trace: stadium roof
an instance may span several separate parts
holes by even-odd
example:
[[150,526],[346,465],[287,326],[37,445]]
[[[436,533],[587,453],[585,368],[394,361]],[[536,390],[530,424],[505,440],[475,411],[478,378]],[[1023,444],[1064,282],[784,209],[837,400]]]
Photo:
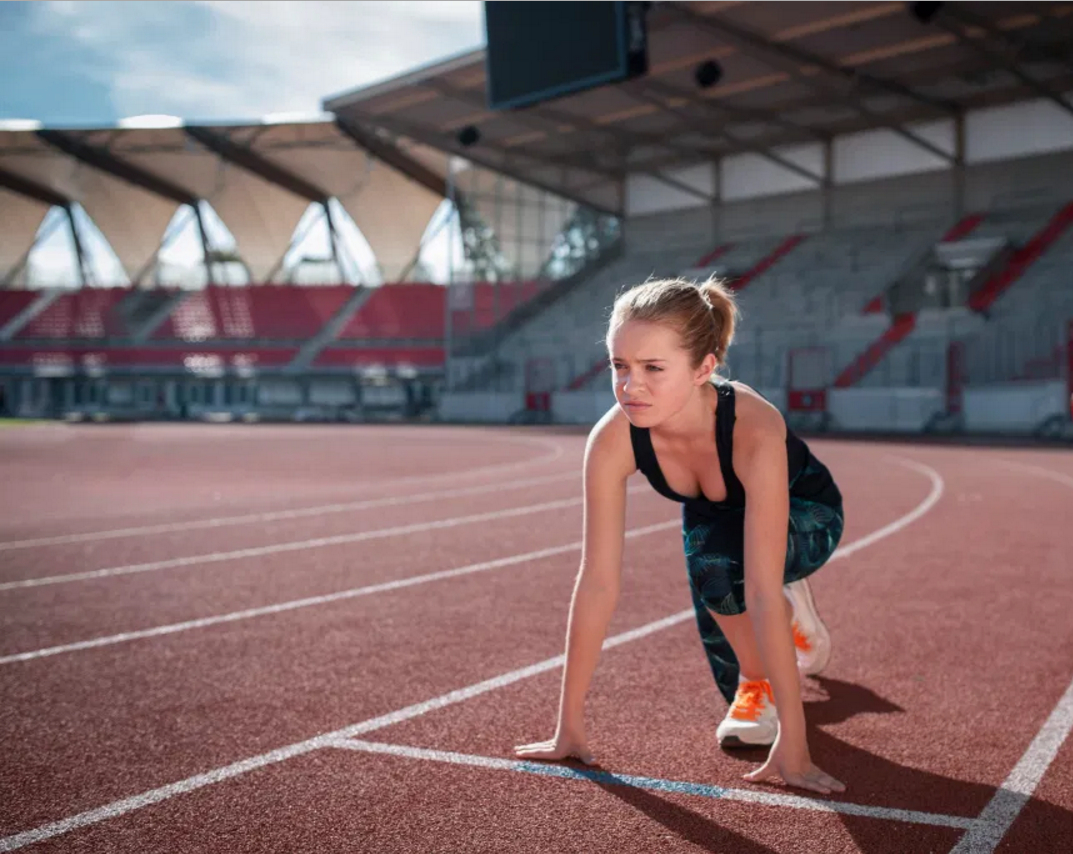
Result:
[[375,254],[388,281],[409,265],[431,216],[443,198],[446,155],[417,144],[386,145],[331,120],[192,126],[171,117],[154,117],[154,121],[88,129],[45,129],[34,123],[0,125],[0,208],[4,213],[5,239],[0,242],[0,274],[16,265],[32,243],[49,206],[79,202],[107,239],[133,282],[152,265],[169,222],[180,205],[208,201],[231,231],[254,281],[267,281],[288,250],[298,221],[310,204],[336,197],[356,223]]
[[[967,109],[1043,96],[1073,114],[1073,105],[1061,93],[1073,86],[1073,4],[1026,2],[911,4],[896,2],[687,2],[654,4],[648,17],[649,75],[516,111],[500,112],[486,109],[484,50],[475,51],[384,82],[326,99],[324,108],[379,140],[414,140],[593,207],[621,214],[625,208],[625,176],[643,174],[710,202],[704,191],[676,180],[666,170],[752,151],[820,184],[824,180],[780,154],[782,146],[819,141],[865,129],[887,128],[949,162],[953,156],[911,128],[912,122],[961,116]],[[697,65],[710,59],[719,62],[723,73],[717,85],[700,89],[693,78]],[[478,143],[465,148],[457,138],[460,129],[472,125],[481,131]],[[913,7],[942,7],[927,23],[914,16]]]

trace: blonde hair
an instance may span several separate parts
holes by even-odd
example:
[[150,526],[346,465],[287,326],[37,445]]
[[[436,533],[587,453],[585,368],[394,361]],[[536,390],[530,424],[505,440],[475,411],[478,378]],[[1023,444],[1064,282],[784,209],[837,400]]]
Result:
[[691,367],[697,369],[708,353],[715,354],[718,369],[725,365],[726,355],[733,338],[740,311],[733,294],[722,280],[712,277],[701,283],[681,278],[649,280],[617,295],[609,320],[607,341],[615,330],[628,321],[638,321],[667,324],[679,334],[683,348],[689,354]]

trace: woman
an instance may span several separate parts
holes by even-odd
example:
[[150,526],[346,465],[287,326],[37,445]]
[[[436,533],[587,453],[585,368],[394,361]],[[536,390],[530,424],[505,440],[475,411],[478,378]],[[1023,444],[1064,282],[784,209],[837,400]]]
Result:
[[844,785],[812,764],[806,740],[799,674],[818,673],[829,657],[830,639],[815,610],[806,578],[830,558],[843,531],[842,497],[828,470],[786,426],[778,410],[749,387],[717,378],[734,334],[738,311],[733,295],[716,279],[698,285],[682,279],[649,281],[620,295],[615,301],[607,336],[617,403],[590,432],[584,462],[585,513],[583,554],[571,605],[558,725],[552,740],[515,747],[517,757],[531,759],[593,758],[584,730],[584,700],[618,596],[624,533],[627,477],[640,469],[660,494],[683,504],[683,534],[688,575],[702,641],[717,685],[731,707],[715,733],[722,747],[772,745],[767,762],[744,778],[753,782],[779,775],[788,784],[824,793],[845,791]]

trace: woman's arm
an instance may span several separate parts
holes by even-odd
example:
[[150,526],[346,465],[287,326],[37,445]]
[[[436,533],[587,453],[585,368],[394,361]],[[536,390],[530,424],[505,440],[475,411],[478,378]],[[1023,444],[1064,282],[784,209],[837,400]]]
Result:
[[760,653],[775,696],[781,734],[788,742],[804,744],[804,719],[796,657],[789,617],[789,605],[783,591],[789,517],[789,484],[785,426],[778,411],[755,405],[743,429],[735,433],[735,468],[746,492],[744,545],[746,610],[750,615]]
[[583,730],[584,699],[598,660],[604,638],[619,597],[625,522],[627,472],[620,463],[621,451],[609,430],[595,431],[586,448],[584,468],[584,507],[582,559],[573,594],[567,634],[566,663],[563,676],[559,726],[572,730]]
[[734,467],[746,491],[744,556],[746,610],[750,615],[761,657],[773,692],[779,720],[779,731],[766,763],[744,778],[756,782],[778,774],[786,783],[824,793],[845,791],[845,786],[812,763],[807,743],[804,713],[791,626],[792,609],[783,593],[789,518],[789,484],[785,424],[780,413],[766,401],[751,399],[742,429],[735,429]]
[[619,595],[625,523],[626,479],[635,468],[628,433],[623,447],[622,424],[615,425],[611,413],[593,429],[586,447],[584,467],[584,510],[582,559],[573,592],[567,628],[566,653],[556,734],[550,741],[516,748],[517,755],[529,758],[559,758],[572,753],[590,761],[584,730],[584,702]]

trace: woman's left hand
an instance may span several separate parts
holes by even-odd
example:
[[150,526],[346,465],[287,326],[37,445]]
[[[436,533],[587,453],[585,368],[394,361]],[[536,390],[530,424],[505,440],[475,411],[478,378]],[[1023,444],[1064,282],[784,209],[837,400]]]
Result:
[[786,744],[782,740],[780,731],[765,763],[758,769],[744,776],[745,781],[758,782],[778,776],[789,785],[807,789],[825,794],[845,791],[845,786],[839,781],[823,771],[813,764],[806,744],[802,741],[800,745]]

